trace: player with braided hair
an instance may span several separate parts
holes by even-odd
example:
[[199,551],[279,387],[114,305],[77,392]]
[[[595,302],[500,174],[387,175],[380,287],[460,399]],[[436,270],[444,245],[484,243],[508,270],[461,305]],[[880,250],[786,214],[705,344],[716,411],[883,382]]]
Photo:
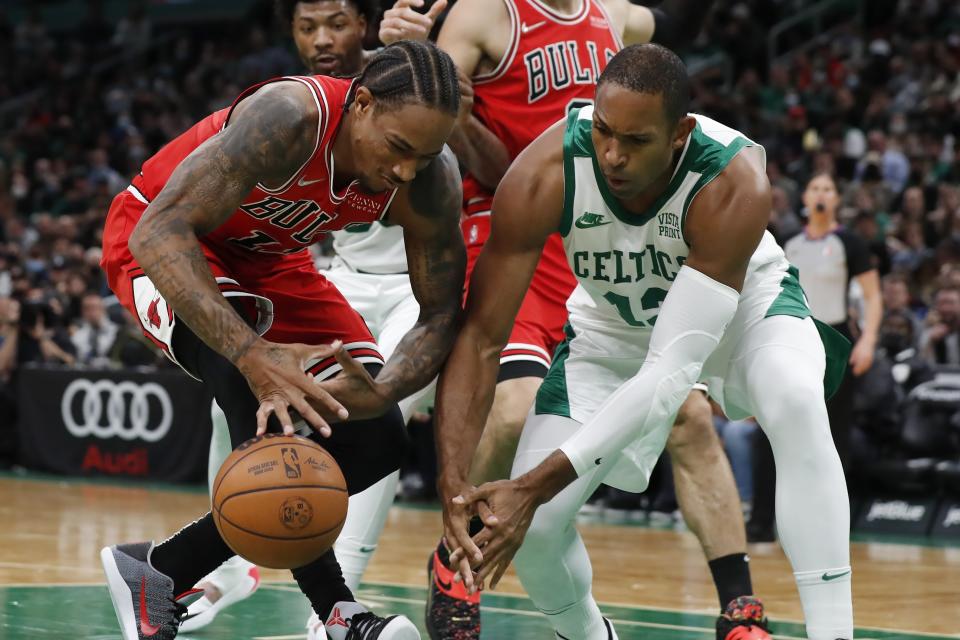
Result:
[[[366,322],[382,355],[388,359],[409,329],[415,325],[420,312],[409,278],[402,227],[383,220],[369,224],[356,224],[332,233],[335,257],[330,267],[322,272]],[[408,52],[416,56],[420,50],[407,47],[407,52],[387,50],[379,57],[362,49],[362,39],[371,11],[362,2],[331,0],[283,0],[275,3],[277,15],[290,32],[303,64],[310,72],[342,76],[359,76],[368,62],[377,61],[359,82],[373,85],[382,102],[391,83],[396,90],[407,86],[401,74],[369,81],[387,63],[405,60]],[[347,519],[334,547],[347,586],[355,591],[375,551],[399,482],[399,471],[392,472],[367,489],[350,497]],[[205,594],[190,605],[181,625],[181,632],[194,632],[212,623],[222,611],[254,594],[259,584],[259,569],[237,556],[222,565],[195,586]],[[232,449],[224,412],[214,402],[209,477],[213,478]],[[433,384],[398,402],[404,425],[433,395]],[[325,638],[324,621],[314,611],[307,622],[308,640]],[[449,67],[440,66],[436,84],[427,83],[420,91],[432,92],[435,87],[450,87]],[[431,68],[430,61],[421,58],[420,68]]]
[[[445,146],[459,108],[459,82],[450,58],[432,45],[402,41],[375,55],[359,79],[301,76],[273,79],[245,90],[231,107],[208,116],[145,162],[139,175],[113,202],[105,225],[103,268],[120,301],[140,319],[143,331],[188,373],[208,384],[225,415],[233,446],[271,427],[290,434],[307,427],[340,464],[350,494],[362,491],[399,467],[405,440],[397,403],[432,380],[451,347],[459,314],[466,258],[458,226],[461,191],[457,163]],[[124,640],[172,640],[185,610],[181,598],[198,580],[232,556],[208,513],[163,542],[124,544],[102,549],[101,556]],[[329,281],[314,270],[308,247],[328,232],[384,219],[404,228],[410,277],[421,311],[417,322],[385,363],[363,321]],[[292,573],[333,640],[414,640],[420,636],[404,616],[379,617],[356,602],[331,551]]]

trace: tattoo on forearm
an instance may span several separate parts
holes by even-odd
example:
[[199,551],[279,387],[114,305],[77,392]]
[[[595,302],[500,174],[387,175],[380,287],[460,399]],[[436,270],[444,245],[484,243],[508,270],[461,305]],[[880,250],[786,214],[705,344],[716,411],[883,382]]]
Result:
[[313,147],[316,124],[314,115],[311,130],[310,113],[305,115],[295,99],[281,92],[273,91],[260,96],[252,96],[244,114],[222,132],[208,140],[182,162],[140,220],[131,238],[130,246],[138,262],[174,311],[206,344],[234,362],[257,340],[257,336],[222,296],[197,238],[214,229],[227,220],[257,182],[287,176],[305,161]]
[[409,274],[414,293],[421,307],[421,313],[417,323],[403,338],[376,381],[389,389],[391,397],[400,399],[425,386],[437,373],[452,347],[459,321],[466,260],[459,222],[462,191],[455,158],[446,150],[433,164],[418,175],[409,193],[411,207],[422,217],[431,219],[436,231],[427,239],[422,239],[416,244],[408,243]]

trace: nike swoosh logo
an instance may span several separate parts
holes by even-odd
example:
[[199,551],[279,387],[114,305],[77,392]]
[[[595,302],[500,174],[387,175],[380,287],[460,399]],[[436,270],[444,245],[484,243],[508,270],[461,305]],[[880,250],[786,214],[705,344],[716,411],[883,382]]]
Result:
[[522,34],[526,34],[546,24],[546,21],[542,21],[532,24],[521,23],[521,30]]
[[358,550],[362,553],[370,553],[374,551],[376,547],[370,546],[363,546]]
[[826,572],[821,576],[823,581],[830,581],[844,576],[850,574],[851,570],[847,570],[836,574],[830,574]]
[[585,229],[597,227],[613,223],[611,220],[606,220],[595,223],[588,224],[582,223],[578,220],[576,223],[576,227],[581,229]]
[[307,180],[302,176],[298,181],[298,186],[305,187],[322,181],[324,179]]
[[145,596],[145,576],[141,577],[141,586],[139,602],[140,616],[140,631],[143,636],[148,637],[156,635],[160,629],[160,625],[150,625]]

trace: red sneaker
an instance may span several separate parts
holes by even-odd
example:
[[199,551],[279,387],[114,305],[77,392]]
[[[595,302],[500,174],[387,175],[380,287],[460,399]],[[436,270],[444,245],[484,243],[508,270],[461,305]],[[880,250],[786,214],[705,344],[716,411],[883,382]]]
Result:
[[481,627],[480,614],[480,591],[469,596],[463,582],[454,582],[455,572],[446,567],[440,560],[438,553],[435,549],[428,560],[427,569],[429,584],[425,616],[425,623],[431,640],[479,640]]
[[772,640],[761,599],[751,596],[741,596],[730,602],[722,615],[718,618],[716,626],[717,633],[716,640]]

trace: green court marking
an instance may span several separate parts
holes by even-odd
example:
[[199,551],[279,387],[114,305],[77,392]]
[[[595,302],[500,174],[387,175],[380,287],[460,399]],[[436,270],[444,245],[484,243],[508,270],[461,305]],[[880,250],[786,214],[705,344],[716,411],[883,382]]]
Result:
[[[120,640],[120,635],[110,599],[104,586],[81,585],[77,586],[34,586],[0,587],[0,638],[40,640]],[[265,584],[248,600],[227,609],[207,629],[191,634],[182,634],[177,637],[186,640],[304,640],[309,607],[294,583]],[[708,640],[713,637],[714,616],[704,614],[621,605],[602,605],[602,611],[615,623],[620,640]],[[554,637],[544,618],[526,597],[486,593],[483,608],[483,640],[548,640]],[[381,584],[364,584],[357,597],[380,613],[405,614],[423,630],[424,588]],[[960,637],[923,633],[863,628],[857,631],[857,640],[948,640]],[[792,622],[774,622],[772,626],[777,640],[803,640],[803,625]]]

